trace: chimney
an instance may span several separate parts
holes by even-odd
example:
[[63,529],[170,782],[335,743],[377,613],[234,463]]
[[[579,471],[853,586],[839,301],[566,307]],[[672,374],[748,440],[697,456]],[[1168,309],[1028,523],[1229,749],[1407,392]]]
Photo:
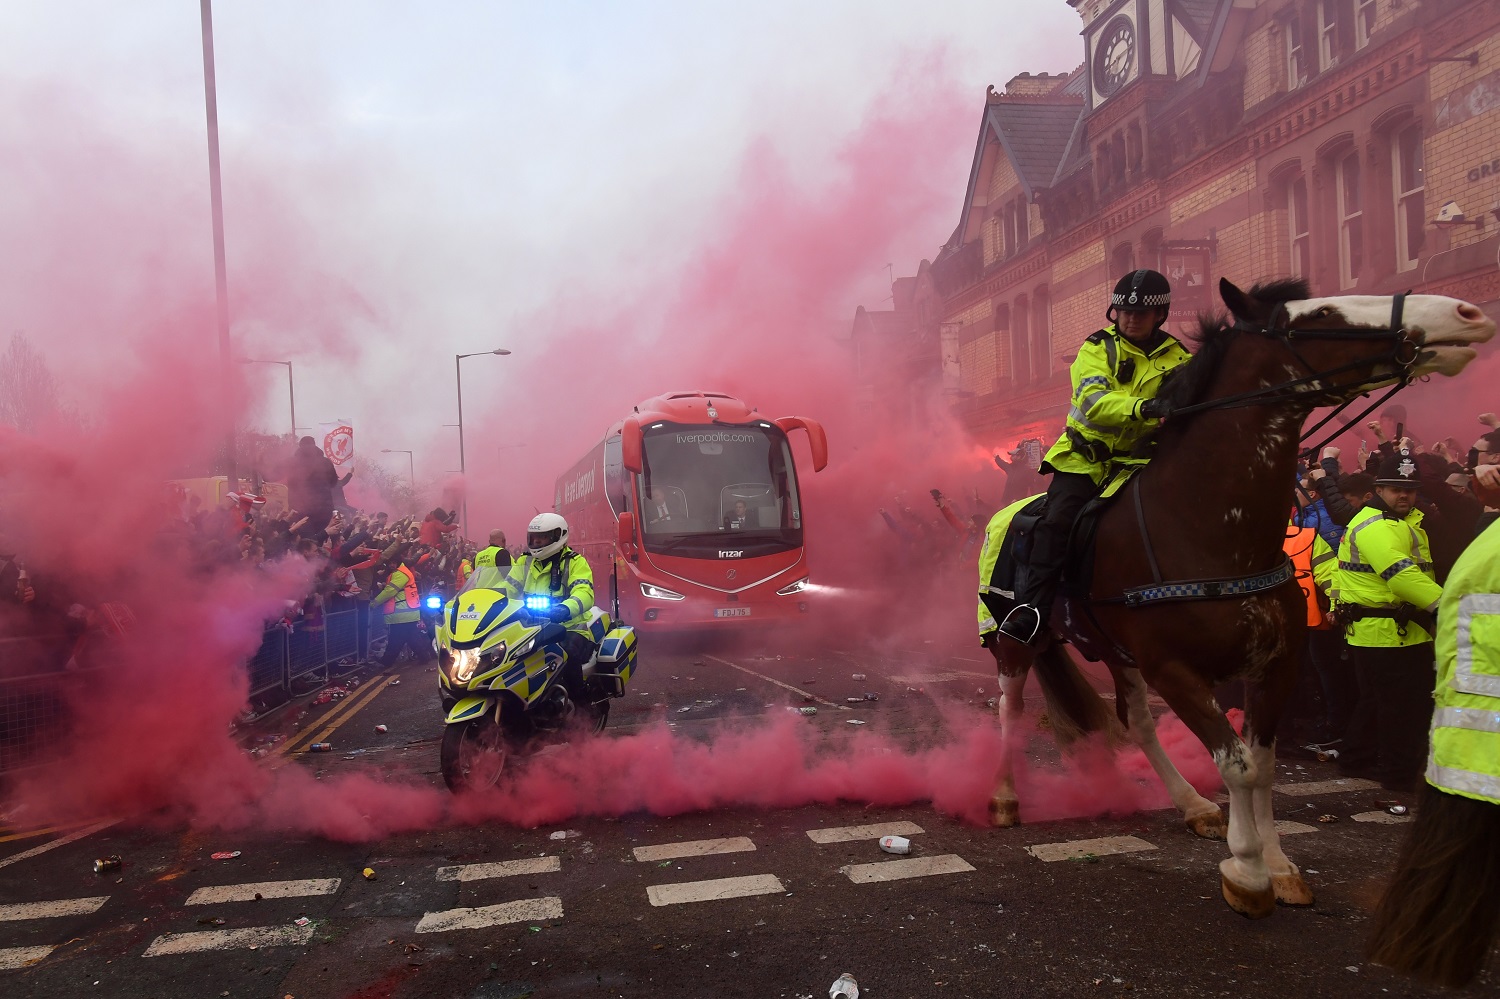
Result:
[[1042,96],[1050,93],[1060,86],[1067,75],[1062,73],[1056,74],[1023,72],[1009,81],[1005,87],[1005,95],[1010,96]]

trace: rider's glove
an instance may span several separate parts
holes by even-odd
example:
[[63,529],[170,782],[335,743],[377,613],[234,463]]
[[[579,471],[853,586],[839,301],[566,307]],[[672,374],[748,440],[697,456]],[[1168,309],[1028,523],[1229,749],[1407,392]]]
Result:
[[1170,416],[1172,409],[1171,405],[1165,400],[1158,396],[1144,402],[1141,406],[1139,412],[1140,416],[1145,419],[1165,419]]
[[549,609],[547,613],[551,621],[558,623],[562,623],[568,620],[572,616],[567,606],[562,603],[555,603]]

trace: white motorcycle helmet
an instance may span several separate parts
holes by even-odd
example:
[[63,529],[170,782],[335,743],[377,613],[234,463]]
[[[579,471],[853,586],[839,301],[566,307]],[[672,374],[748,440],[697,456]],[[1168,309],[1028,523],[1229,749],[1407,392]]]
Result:
[[569,532],[568,524],[560,514],[550,513],[540,513],[530,521],[527,530],[527,550],[534,559],[547,559],[558,553],[567,543]]

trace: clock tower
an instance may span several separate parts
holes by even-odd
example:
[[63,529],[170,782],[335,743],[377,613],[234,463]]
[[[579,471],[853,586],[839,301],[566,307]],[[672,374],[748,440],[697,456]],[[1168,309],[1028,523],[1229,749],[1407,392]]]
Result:
[[1201,55],[1230,0],[1067,0],[1083,18],[1090,108],[1096,109],[1116,96],[1133,82],[1146,76],[1178,80],[1199,72]]

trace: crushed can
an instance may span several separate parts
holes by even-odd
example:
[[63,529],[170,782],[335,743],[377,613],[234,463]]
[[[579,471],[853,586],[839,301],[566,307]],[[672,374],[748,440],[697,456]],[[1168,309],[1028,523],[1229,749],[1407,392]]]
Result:
[[211,859],[218,860],[224,860],[235,859],[241,856],[241,851],[236,850],[234,851],[224,851],[216,852],[211,854]]
[[384,734],[388,732],[388,727],[384,724],[377,724],[374,729],[376,733]]
[[362,875],[365,880],[372,881],[376,879],[377,875],[374,869],[369,867],[363,868]]
[[122,868],[122,860],[120,856],[116,855],[112,855],[106,858],[96,859],[93,863],[93,867],[94,873],[99,874],[111,873],[118,871]]
[[803,706],[798,709],[799,713],[805,716],[813,716],[817,714],[817,708],[812,706]]
[[308,752],[322,753],[331,752],[333,747],[331,743],[327,742],[319,742],[311,744],[308,748]]
[[860,673],[852,674],[852,679],[856,681],[863,681],[867,679],[866,674]]
[[874,702],[879,700],[879,694],[872,692],[865,692],[863,696],[862,700],[870,702]]
[[1407,806],[1399,804],[1391,805],[1387,810],[1388,813],[1394,816],[1403,816],[1407,815],[1409,810]]
[[881,849],[885,852],[893,854],[904,855],[910,853],[910,839],[894,835],[888,835],[880,838],[879,843]]
[[855,978],[850,973],[844,973],[831,986],[829,992],[830,999],[858,999],[860,992]]
[[855,704],[863,703],[866,699],[865,697],[859,697],[851,696],[846,698],[846,703]]

